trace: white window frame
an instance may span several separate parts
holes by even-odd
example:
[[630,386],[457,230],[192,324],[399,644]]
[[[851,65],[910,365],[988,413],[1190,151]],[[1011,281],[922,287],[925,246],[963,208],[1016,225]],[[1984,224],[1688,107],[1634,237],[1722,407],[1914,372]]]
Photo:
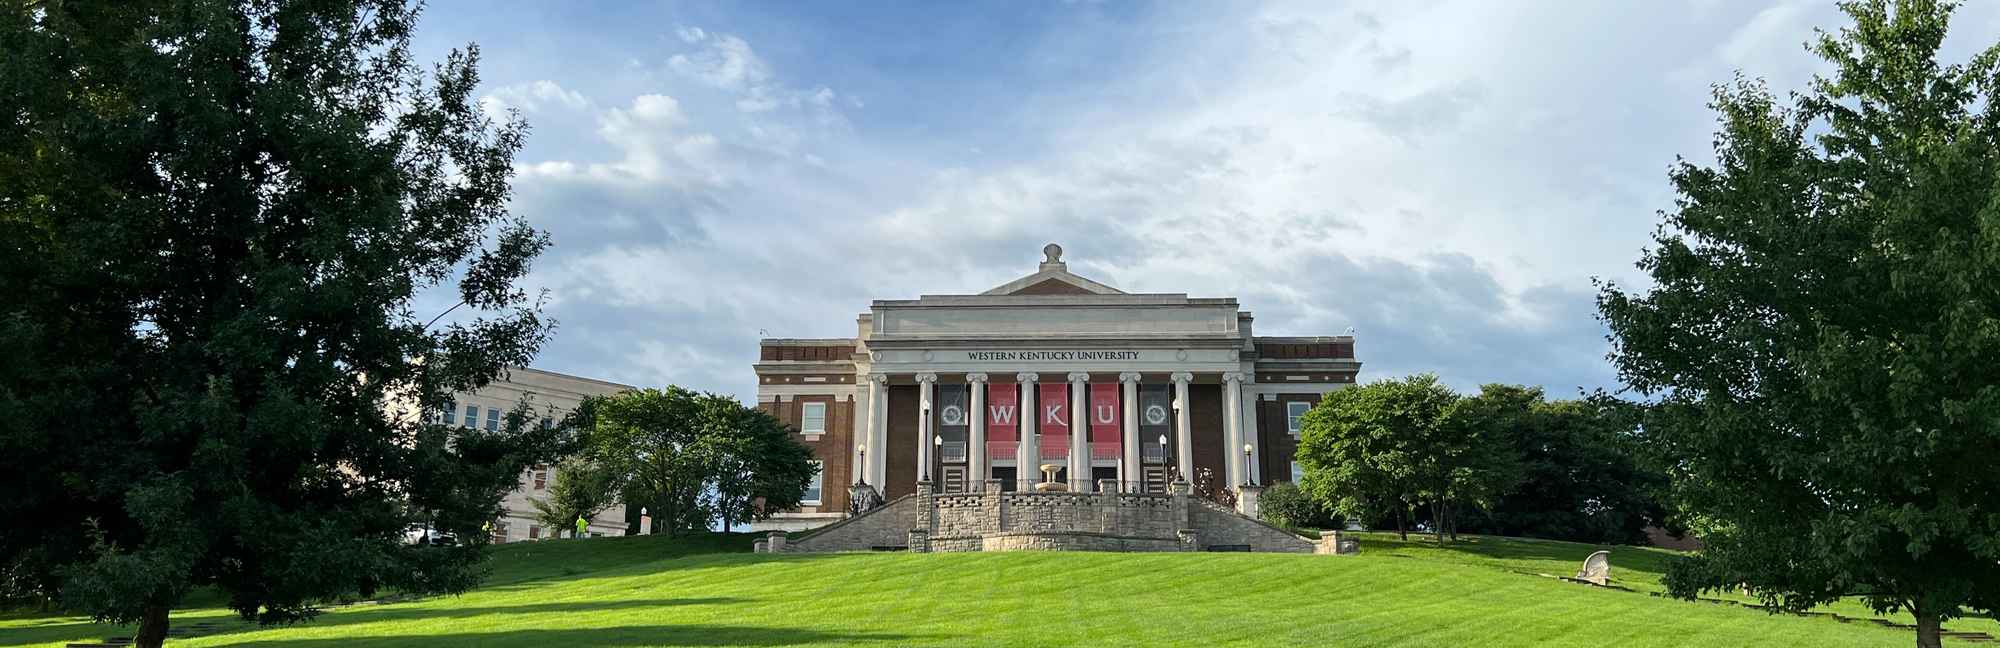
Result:
[[498,431],[500,426],[501,417],[500,412],[497,408],[487,408],[487,417],[485,423],[485,429],[488,431]]
[[474,429],[478,427],[479,406],[475,404],[467,404],[465,407],[465,417],[462,423],[463,427]]
[[1290,462],[1290,470],[1291,480],[1295,485],[1301,482],[1304,475],[1302,467],[1298,461],[1294,460]]
[[[818,437],[826,433],[827,412],[828,408],[826,402],[803,402],[801,406],[801,433],[808,437]],[[818,426],[816,430],[812,425],[813,413],[817,409]]]
[[[1302,417],[1312,409],[1313,405],[1307,402],[1299,401],[1289,401],[1285,403],[1288,433],[1295,438],[1300,436],[1302,429]],[[1294,413],[1294,406],[1299,406],[1299,410]]]
[[822,504],[824,495],[824,469],[823,462],[815,460],[811,462],[815,470],[807,493],[817,492],[819,496],[808,499],[802,497],[801,506],[817,506]]

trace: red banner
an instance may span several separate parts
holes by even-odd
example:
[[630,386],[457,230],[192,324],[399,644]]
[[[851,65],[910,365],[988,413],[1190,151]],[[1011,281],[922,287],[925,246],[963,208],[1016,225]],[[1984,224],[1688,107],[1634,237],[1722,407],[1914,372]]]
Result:
[[1017,385],[1009,383],[996,383],[988,385],[985,405],[986,409],[986,436],[989,442],[1012,442],[1018,440],[1019,422],[1019,391]]
[[1072,413],[1069,406],[1068,384],[1041,384],[1039,388],[1036,403],[1037,422],[1040,435],[1038,443],[1044,457],[1055,456],[1066,456],[1071,427]]
[[1089,438],[1094,443],[1117,443],[1122,436],[1122,416],[1118,384],[1089,384]]

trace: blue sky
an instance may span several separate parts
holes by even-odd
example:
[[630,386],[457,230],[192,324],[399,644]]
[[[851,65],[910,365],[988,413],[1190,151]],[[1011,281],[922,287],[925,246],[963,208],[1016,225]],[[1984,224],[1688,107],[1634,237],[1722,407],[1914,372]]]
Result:
[[[1844,24],[1830,2],[1487,2],[1370,3],[820,3],[432,2],[420,27],[419,54],[432,61],[471,41],[481,45],[486,108],[518,111],[534,128],[518,163],[513,208],[555,239],[528,284],[548,291],[560,329],[536,366],[639,385],[676,384],[750,397],[757,337],[847,337],[871,299],[980,291],[1032,271],[1044,242],[1063,243],[1073,271],[1130,291],[1238,297],[1261,335],[1336,334],[1354,327],[1365,380],[1431,370],[1462,390],[1492,381],[1545,385],[1554,396],[1616,384],[1593,308],[1592,277],[1640,283],[1632,264],[1673,197],[1664,176],[1676,157],[1709,158],[1709,86],[1738,72],[1797,90],[1824,66],[1802,49],[1813,28]],[[2000,33],[2000,2],[1961,9],[1946,56],[1956,62]]]

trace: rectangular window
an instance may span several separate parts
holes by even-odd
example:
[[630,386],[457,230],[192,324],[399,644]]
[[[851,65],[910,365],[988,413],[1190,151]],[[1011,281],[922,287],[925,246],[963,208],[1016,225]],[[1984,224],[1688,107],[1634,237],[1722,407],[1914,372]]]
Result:
[[493,408],[487,408],[487,416],[484,428],[488,431],[498,431],[500,419],[500,410]]
[[820,402],[809,402],[803,404],[801,430],[804,435],[819,435],[825,433],[826,403]]
[[1302,418],[1312,407],[1312,403],[1302,402],[1286,402],[1288,432],[1295,437],[1301,434]]
[[528,529],[529,533],[528,537],[531,539],[539,539],[541,536],[541,530],[539,526],[530,525]]
[[801,500],[801,505],[821,505],[822,498],[823,476],[823,464],[819,461],[813,461],[812,465],[815,471]]
[[547,471],[538,471],[534,472],[533,481],[533,486],[534,490],[544,490],[547,479]]
[[1304,474],[1301,465],[1296,461],[1292,461],[1290,464],[1291,481],[1295,484],[1302,482]]
[[463,422],[463,426],[469,428],[476,428],[478,424],[479,407],[475,405],[467,405],[465,408],[465,414]]
[[456,402],[448,401],[443,408],[441,422],[448,426],[457,424]]

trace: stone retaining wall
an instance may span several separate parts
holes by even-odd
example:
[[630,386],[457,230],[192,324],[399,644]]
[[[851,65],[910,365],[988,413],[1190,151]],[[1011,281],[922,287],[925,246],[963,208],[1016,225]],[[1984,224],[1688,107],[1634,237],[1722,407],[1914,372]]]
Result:
[[785,543],[783,550],[793,552],[866,551],[886,547],[907,548],[909,531],[922,523],[917,495],[906,495],[862,515],[852,517],[818,529],[802,538]]
[[866,550],[889,547],[922,552],[1040,550],[1130,551],[1189,551],[1210,549],[1310,553],[1316,548],[1314,541],[1189,496],[1183,482],[1170,495],[1121,493],[1003,492],[994,485],[979,493],[932,494],[928,484],[920,484],[917,493],[786,543],[770,542],[771,550],[809,552]]

